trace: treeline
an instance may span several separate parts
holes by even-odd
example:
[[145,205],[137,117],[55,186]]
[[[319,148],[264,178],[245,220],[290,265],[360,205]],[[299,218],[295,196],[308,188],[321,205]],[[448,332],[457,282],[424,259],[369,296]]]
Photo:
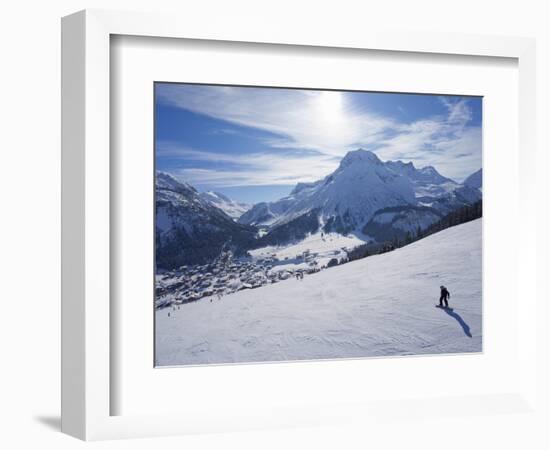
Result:
[[438,221],[429,226],[426,230],[417,230],[417,237],[422,238],[450,227],[471,221],[482,217],[482,199],[470,205],[464,206],[456,210],[451,212]]
[[[348,257],[340,259],[339,264],[341,264],[360,259],[373,255],[385,253],[404,246],[450,227],[465,223],[482,217],[482,201],[480,200],[472,204],[464,206],[447,214],[424,230],[418,227],[415,233],[408,231],[403,238],[395,237],[391,240],[381,243],[374,243],[364,244],[346,252]],[[332,260],[332,265],[336,265]]]

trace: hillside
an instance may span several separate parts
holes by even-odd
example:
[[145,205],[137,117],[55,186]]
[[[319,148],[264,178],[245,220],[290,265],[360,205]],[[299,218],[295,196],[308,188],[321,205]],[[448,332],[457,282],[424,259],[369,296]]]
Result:
[[[218,298],[204,298],[199,301],[156,311],[156,365],[172,365],[296,360],[307,359],[469,352],[478,352],[482,350],[481,251],[481,219],[468,223],[450,228],[392,252],[370,257],[309,275],[300,281],[293,279],[251,290],[245,290]],[[448,287],[452,295],[450,303],[454,310],[449,312],[436,307],[441,283]]]
[[481,189],[483,184],[483,173],[482,169],[480,169],[468,177],[464,180],[464,185],[477,189]]
[[256,230],[251,227],[237,223],[222,210],[203,198],[194,187],[173,177],[167,173],[157,172],[156,183],[156,216],[155,225],[156,263],[158,268],[172,268],[187,264],[197,264],[206,263],[218,257],[223,249],[234,249],[236,253],[243,252],[255,242]]

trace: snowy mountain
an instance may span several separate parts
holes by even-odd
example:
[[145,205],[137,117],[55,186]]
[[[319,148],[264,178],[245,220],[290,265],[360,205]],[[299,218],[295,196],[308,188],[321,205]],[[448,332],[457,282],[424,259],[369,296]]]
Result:
[[466,178],[463,184],[466,186],[476,189],[481,189],[482,187],[482,169],[479,169],[479,170],[472,174]]
[[384,242],[395,239],[407,240],[451,212],[481,200],[481,190],[476,187],[476,175],[481,181],[481,172],[474,174],[461,184],[443,176],[430,166],[418,169],[413,164],[396,161],[382,162],[374,153],[360,149],[347,153],[335,171],[322,179],[311,183],[298,183],[289,195],[277,201],[258,203],[242,214],[246,207],[218,193],[210,192],[200,194],[194,187],[165,173],[157,173],[157,263],[164,268],[173,268],[183,264],[206,263],[219,256],[222,250],[231,250],[238,256],[255,249],[301,242],[309,236],[336,233],[342,235],[354,234],[364,241]]
[[261,202],[256,204],[239,218],[239,222],[252,225],[264,225],[268,226],[273,224],[278,218],[284,215],[284,214],[295,200],[296,189],[291,192],[290,196],[281,199],[275,202]]
[[187,197],[192,198],[198,193],[194,187],[183,181],[177,179],[171,175],[163,172],[157,171],[156,176],[156,189],[157,193],[164,191],[172,191],[180,194]]
[[412,162],[406,163],[399,161],[388,161],[384,164],[401,175],[409,179],[413,184],[415,192],[415,197],[420,201],[449,193],[461,185],[452,180],[443,176],[432,166],[428,166],[417,169]]
[[289,196],[276,202],[259,204],[243,215],[238,221],[242,223],[260,225],[268,225],[273,229],[292,222],[306,213],[316,210],[319,222],[326,230],[349,231],[361,226],[379,209],[386,207],[410,204],[415,204],[415,197],[413,185],[409,179],[400,175],[384,164],[374,153],[362,150],[350,152],[342,159],[338,168],[325,178],[314,183],[297,185]]
[[170,268],[189,263],[193,264],[211,261],[221,253],[222,249],[232,249],[238,253],[242,249],[250,247],[255,240],[256,230],[249,226],[237,223],[222,210],[203,198],[193,187],[186,183],[178,180],[166,173],[157,172],[156,181],[156,260],[159,267]]
[[200,193],[201,197],[226,213],[230,217],[236,220],[252,207],[252,205],[235,201],[220,193],[211,191]]
[[[302,280],[291,278],[253,290],[248,289],[229,294],[210,302],[208,297],[173,310],[160,309],[156,311],[156,364],[171,365],[324,359],[419,354],[432,354],[482,351],[481,219],[450,228],[388,253],[372,256],[308,275]],[[439,287],[443,283],[452,293],[450,305],[455,310],[445,310],[434,307],[439,297]]]
[[[439,174],[436,169],[430,166],[418,169],[413,164],[400,161],[383,162],[372,152],[360,149],[347,153],[336,170],[325,178],[312,183],[298,183],[289,196],[275,202],[257,204],[239,218],[239,223],[268,227],[269,231],[265,238],[281,235],[280,228],[284,227],[296,236],[304,235],[303,222],[307,223],[307,232],[313,232],[320,228],[327,232],[347,233],[356,230],[367,233],[372,232],[376,239],[393,233],[379,233],[380,228],[393,229],[395,234],[401,235],[408,231],[426,227],[448,212],[481,199],[480,191],[458,183]],[[271,243],[282,241],[280,236]],[[307,213],[308,221],[301,220]],[[313,224],[312,215],[318,220]]]

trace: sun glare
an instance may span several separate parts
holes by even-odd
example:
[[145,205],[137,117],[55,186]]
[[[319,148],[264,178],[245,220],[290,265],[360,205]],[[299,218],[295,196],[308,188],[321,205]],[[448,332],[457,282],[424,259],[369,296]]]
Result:
[[317,106],[319,114],[321,119],[328,122],[338,121],[341,119],[343,111],[343,98],[341,92],[326,91],[319,94],[317,101]]

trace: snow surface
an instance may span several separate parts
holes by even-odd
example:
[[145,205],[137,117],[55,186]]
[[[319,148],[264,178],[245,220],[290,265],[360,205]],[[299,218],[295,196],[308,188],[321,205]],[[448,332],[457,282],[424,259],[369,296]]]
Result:
[[[220,298],[204,298],[196,302],[156,311],[156,365],[174,365],[322,359],[469,352],[481,352],[482,346],[481,218],[443,231],[391,252],[366,258],[308,275],[302,281],[291,279],[256,289],[240,291]],[[434,307],[439,297],[439,287],[443,283],[451,292],[450,306],[455,310],[449,311]]]
[[[279,260],[273,268],[274,271],[281,270],[292,269],[300,267],[306,268],[308,264],[296,264],[296,256],[303,255],[305,251],[316,261],[319,266],[325,265],[333,258],[342,258],[347,256],[345,249],[350,250],[358,246],[366,243],[372,240],[366,235],[359,233],[351,233],[346,236],[336,233],[326,233],[319,232],[309,235],[300,242],[282,246],[270,246],[249,251],[253,259],[259,259],[269,257],[274,257]],[[288,264],[284,263],[288,260]]]

